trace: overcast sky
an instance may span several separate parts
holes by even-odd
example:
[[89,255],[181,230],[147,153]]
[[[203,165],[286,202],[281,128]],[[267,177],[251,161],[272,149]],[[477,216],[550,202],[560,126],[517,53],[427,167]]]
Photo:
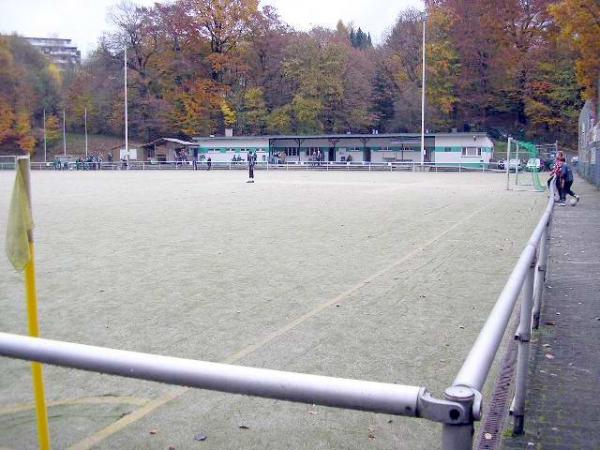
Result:
[[[0,33],[16,33],[26,36],[71,38],[82,52],[84,56],[95,47],[98,37],[110,27],[107,18],[108,8],[119,0],[0,0]],[[370,32],[375,43],[380,42],[381,36],[394,22],[399,12],[409,7],[423,9],[423,0],[265,0],[261,0],[261,5],[269,4],[276,7],[283,21],[298,29],[307,30],[316,25],[334,28],[338,20],[342,19],[346,23],[353,22],[356,27],[360,26],[365,32]],[[156,0],[136,0],[132,3],[150,6],[154,4]]]

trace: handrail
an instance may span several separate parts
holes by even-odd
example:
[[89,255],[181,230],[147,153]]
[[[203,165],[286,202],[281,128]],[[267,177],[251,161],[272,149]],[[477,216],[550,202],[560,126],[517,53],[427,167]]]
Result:
[[355,380],[232,365],[155,355],[10,334],[0,332],[0,355],[10,357],[30,360],[78,369],[197,388],[328,406],[390,414],[416,417],[418,413],[417,403],[424,390],[422,387]]
[[[469,400],[468,393],[463,393],[463,397],[451,397],[447,389],[445,397],[457,401],[466,402],[470,401],[477,402],[508,325],[518,297],[522,292],[519,323],[515,338],[518,342],[517,371],[512,412],[514,417],[513,430],[515,434],[523,433],[529,357],[529,344],[533,318],[539,314],[542,288],[545,275],[549,231],[554,205],[555,185],[551,184],[549,197],[545,211],[531,235],[498,299],[454,381],[452,388],[466,388],[472,392],[473,400]],[[444,424],[442,433],[443,449],[466,449],[472,446],[472,425],[458,425]]]
[[550,195],[545,211],[533,232],[525,248],[522,252],[513,270],[498,299],[454,381],[453,385],[468,386],[478,391],[482,389],[511,316],[517,299],[524,283],[528,270],[535,258],[538,245],[548,222],[554,206],[554,196]]

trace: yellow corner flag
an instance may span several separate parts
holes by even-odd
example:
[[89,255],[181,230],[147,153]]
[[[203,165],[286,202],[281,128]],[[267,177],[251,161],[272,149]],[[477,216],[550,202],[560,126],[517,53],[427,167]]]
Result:
[[[25,272],[25,285],[28,313],[28,326],[30,336],[39,337],[39,327],[37,309],[37,296],[35,275],[33,229],[30,190],[30,162],[28,157],[18,157],[17,162],[15,183],[12,195],[8,220],[6,247],[8,259],[17,270]],[[49,429],[44,387],[42,365],[37,362],[32,362],[32,372],[38,429],[38,437],[40,450],[50,450],[50,444]]]
[[33,241],[32,237],[33,225],[29,192],[29,158],[18,158],[16,168],[16,176],[9,210],[7,231],[6,248],[8,258],[17,271],[22,271],[30,260],[30,241]]

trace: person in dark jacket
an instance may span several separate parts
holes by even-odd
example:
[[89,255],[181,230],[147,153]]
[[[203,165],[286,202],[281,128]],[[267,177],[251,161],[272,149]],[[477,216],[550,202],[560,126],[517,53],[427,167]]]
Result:
[[249,174],[249,179],[246,183],[254,183],[254,167],[256,163],[256,153],[253,153],[249,151],[248,154],[247,158]]
[[557,181],[561,187],[559,190],[560,194],[560,205],[565,207],[566,203],[566,196],[567,194],[571,196],[575,199],[571,206],[575,206],[579,201],[580,197],[574,193],[571,189],[574,180],[573,173],[571,167],[567,164],[565,156],[561,156],[561,163]]

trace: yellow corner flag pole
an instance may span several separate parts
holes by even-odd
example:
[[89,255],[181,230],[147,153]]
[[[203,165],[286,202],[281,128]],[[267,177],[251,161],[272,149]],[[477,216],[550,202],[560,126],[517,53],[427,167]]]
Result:
[[[30,182],[30,163],[28,157],[18,157],[15,184],[13,190],[8,221],[6,247],[8,258],[18,272],[24,270],[25,278],[25,288],[27,301],[29,334],[34,337],[39,337],[39,327],[37,309],[37,295],[35,277],[33,225],[31,207]],[[49,428],[44,386],[42,365],[37,362],[32,362],[32,371],[38,429],[39,446],[41,450],[50,450]]]

